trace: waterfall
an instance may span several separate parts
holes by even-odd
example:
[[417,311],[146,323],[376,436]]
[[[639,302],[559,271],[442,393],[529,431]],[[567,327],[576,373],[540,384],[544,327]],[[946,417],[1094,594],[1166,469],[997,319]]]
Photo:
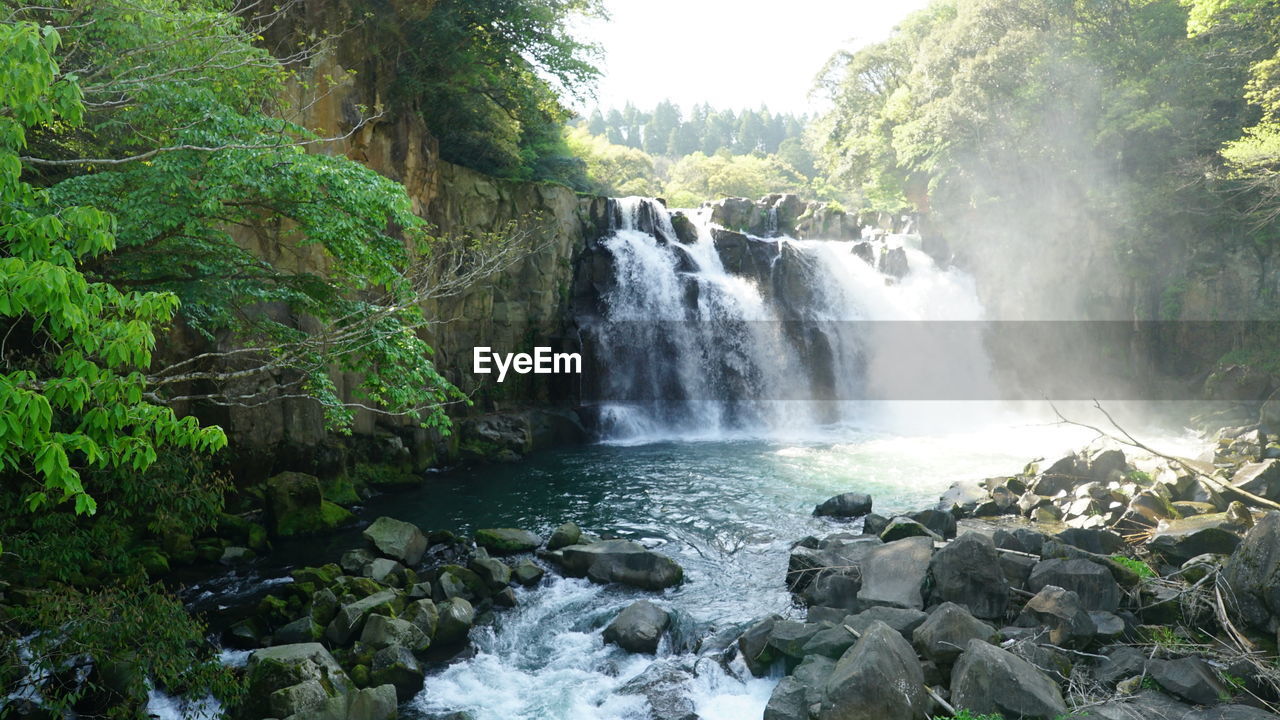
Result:
[[[978,329],[983,315],[971,278],[956,269],[943,270],[902,236],[890,235],[860,242],[753,237],[714,226],[708,207],[693,213],[696,240],[680,242],[667,208],[654,199],[632,197],[611,201],[611,230],[592,251],[606,255],[607,262],[591,264],[608,277],[593,279],[599,296],[592,310],[579,312],[578,323],[597,377],[585,400],[596,405],[600,430],[606,438],[620,441],[662,438],[713,438],[794,435],[865,422],[868,400],[940,399],[988,393],[990,366]],[[769,216],[769,234],[778,234],[776,214]]]

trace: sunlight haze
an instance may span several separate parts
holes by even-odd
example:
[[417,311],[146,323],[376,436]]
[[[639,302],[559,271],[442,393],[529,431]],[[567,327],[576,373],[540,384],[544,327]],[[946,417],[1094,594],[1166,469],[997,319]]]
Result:
[[813,110],[808,97],[814,77],[837,49],[861,46],[884,38],[909,13],[927,4],[922,0],[887,3],[873,0],[798,0],[788,3],[752,1],[606,0],[610,20],[583,22],[582,36],[600,44],[604,50],[597,102],[583,101],[585,107],[619,108],[629,101],[645,109],[668,97],[684,108],[705,102],[722,109],[767,106],[774,111],[801,113]]

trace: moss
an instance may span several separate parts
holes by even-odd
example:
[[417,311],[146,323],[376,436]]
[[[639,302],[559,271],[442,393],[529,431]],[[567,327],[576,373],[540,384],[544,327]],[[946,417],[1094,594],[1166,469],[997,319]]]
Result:
[[370,679],[369,667],[364,664],[358,664],[351,669],[350,674],[350,678],[357,687],[362,688],[368,687]]
[[259,552],[269,549],[268,531],[263,525],[256,523],[251,523],[249,527],[246,543],[249,548]]
[[136,551],[135,555],[138,561],[148,576],[154,579],[164,575],[170,572],[170,566],[168,558],[157,546],[143,546]]
[[354,521],[354,515],[344,508],[330,501],[322,500],[318,508],[314,507],[297,509],[277,519],[277,533],[282,536],[291,536],[330,531]]
[[1140,560],[1121,555],[1112,555],[1111,559],[1117,563],[1132,571],[1141,578],[1152,578],[1157,576],[1157,573],[1146,563]]
[[310,583],[318,589],[332,586],[342,574],[341,568],[333,562],[325,565],[316,567],[305,567],[293,571],[291,574],[297,584]]
[[377,487],[400,487],[420,485],[424,479],[407,468],[388,464],[358,463],[353,470],[352,475],[354,483]]
[[322,482],[322,494],[325,499],[336,504],[348,507],[358,504],[362,500],[356,482],[344,475],[333,478]]

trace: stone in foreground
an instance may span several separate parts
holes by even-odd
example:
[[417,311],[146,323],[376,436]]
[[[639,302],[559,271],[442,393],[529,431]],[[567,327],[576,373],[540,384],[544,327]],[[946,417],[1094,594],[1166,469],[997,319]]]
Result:
[[419,563],[427,548],[427,538],[418,527],[410,523],[383,516],[376,519],[362,534],[365,539],[384,556],[398,560],[410,567]]
[[970,641],[953,669],[951,687],[953,705],[958,709],[967,709],[976,714],[998,713],[1007,718],[1024,718],[1028,720],[1051,720],[1067,713],[1067,709],[1057,684],[1033,664],[1006,651],[975,638]]
[[816,506],[813,514],[820,517],[849,518],[864,516],[871,512],[872,506],[872,497],[864,493],[845,493],[833,497]]
[[679,584],[683,579],[683,570],[674,560],[662,554],[650,551],[637,543],[625,540],[608,540],[585,545],[575,545],[562,549],[565,574],[576,576],[585,576],[594,582],[623,584],[648,590],[659,590]]
[[639,600],[626,608],[604,629],[603,638],[606,643],[613,643],[632,653],[655,653],[661,637],[669,625],[671,619],[670,614],[647,600]]
[[477,530],[475,534],[475,543],[496,554],[513,554],[532,551],[540,546],[542,542],[541,537],[530,531],[512,528],[492,528]]
[[841,657],[827,681],[826,696],[819,714],[820,720],[878,720],[922,717],[930,709],[930,700],[925,690],[923,672],[912,648],[896,630],[881,622],[874,622],[854,646]]

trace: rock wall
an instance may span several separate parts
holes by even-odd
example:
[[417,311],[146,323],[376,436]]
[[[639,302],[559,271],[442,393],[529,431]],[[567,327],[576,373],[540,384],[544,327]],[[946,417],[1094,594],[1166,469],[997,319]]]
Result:
[[[388,114],[361,126],[361,108],[383,108],[377,73],[368,68],[350,74],[341,49],[311,59],[291,89],[293,106],[305,108],[298,122],[323,136],[343,139],[317,146],[319,152],[340,153],[404,185],[418,215],[428,220],[439,237],[502,232],[515,223],[523,230],[518,261],[459,295],[431,301],[423,310],[433,323],[422,335],[434,349],[437,370],[471,396],[474,404],[450,409],[457,418],[530,406],[572,405],[577,395],[574,377],[542,375],[508,377],[503,384],[471,373],[473,347],[490,346],[497,352],[515,352],[539,346],[574,348],[576,339],[566,334],[566,313],[575,262],[594,226],[584,221],[597,199],[578,197],[571,189],[554,184],[519,182],[494,178],[441,160],[436,142],[415,113]],[[345,454],[352,443],[339,443],[326,431],[321,407],[312,401],[285,399],[257,407],[202,411],[202,418],[226,428],[238,459],[236,471],[264,476],[280,469],[317,472]],[[458,444],[399,420],[361,410],[352,429],[372,461],[408,462],[420,468],[456,454]],[[284,245],[274,235],[245,232],[236,239],[251,252],[288,270],[324,273],[329,261],[322,248]],[[200,350],[203,342],[180,330],[169,340],[167,352],[180,356]],[[343,397],[352,400],[358,379],[334,373]],[[281,319],[305,323],[305,319],[290,318],[283,308],[268,308]],[[269,386],[282,378],[256,380]]]

